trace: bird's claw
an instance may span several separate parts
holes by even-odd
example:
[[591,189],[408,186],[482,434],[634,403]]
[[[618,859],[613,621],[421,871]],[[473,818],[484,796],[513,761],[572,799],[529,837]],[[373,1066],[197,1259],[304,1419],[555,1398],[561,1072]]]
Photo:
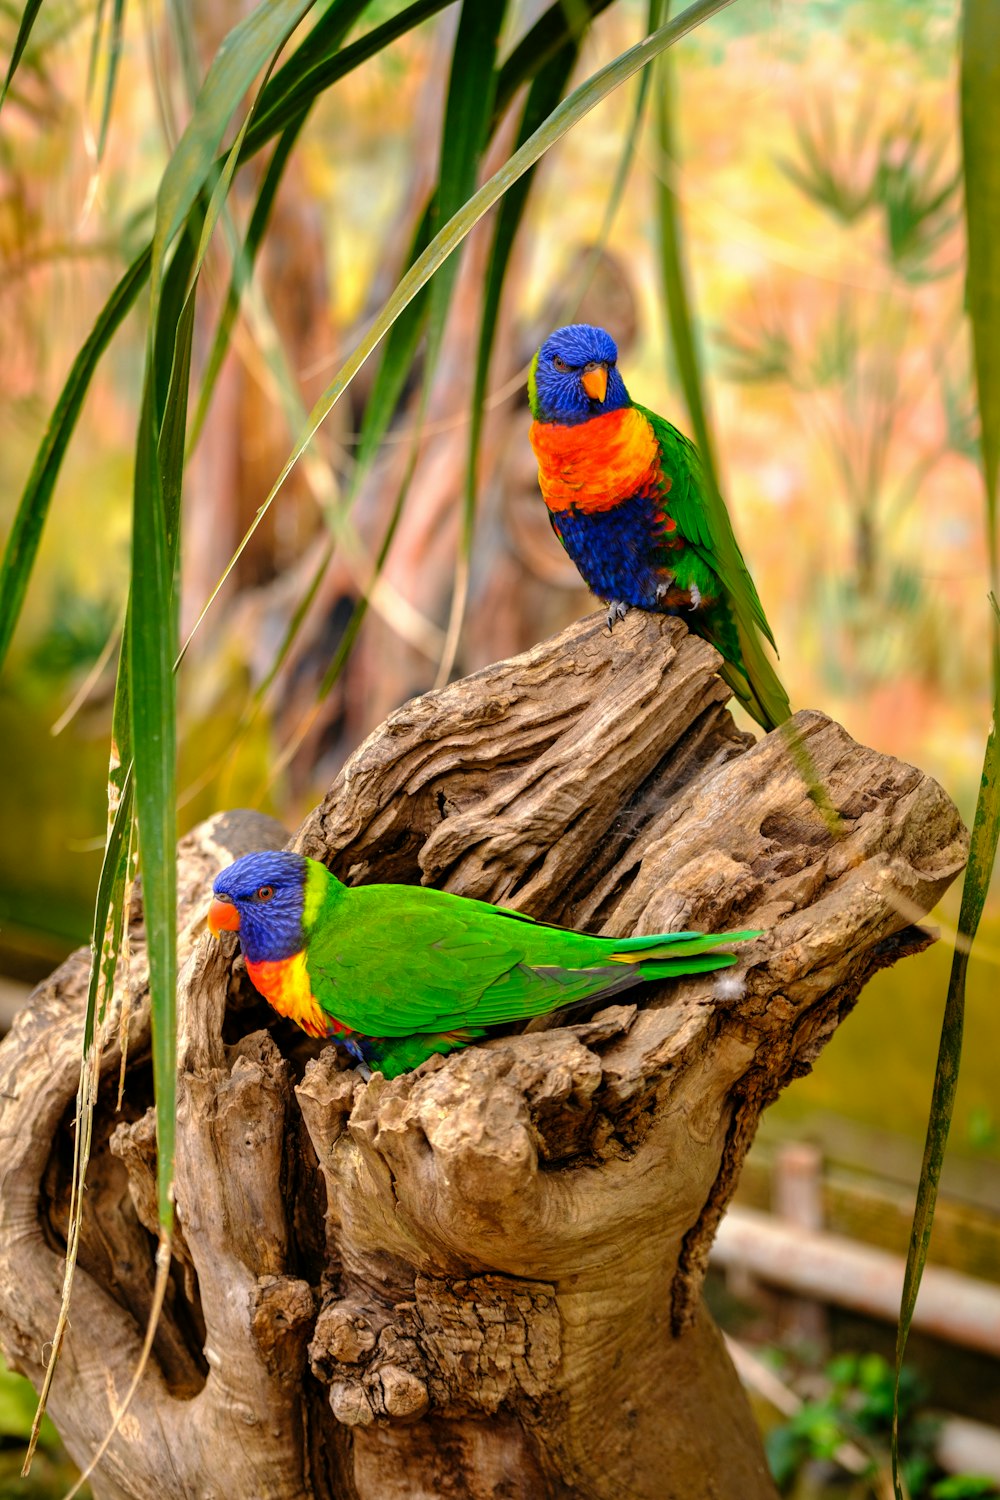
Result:
[[372,1078],[372,1070],[365,1057],[361,1047],[354,1037],[347,1035],[342,1035],[337,1038],[347,1051],[352,1061],[354,1069],[362,1078],[366,1082]]
[[657,585],[656,592],[656,599],[658,603],[665,599],[669,594],[674,581],[672,573],[670,574]]
[[692,612],[698,609],[702,600],[702,596],[700,590],[696,584],[692,584],[689,590],[689,596],[691,601],[689,609]]
[[614,625],[617,620],[624,620],[628,611],[629,605],[622,601],[611,601],[609,605],[607,616],[607,623],[609,631],[613,631]]

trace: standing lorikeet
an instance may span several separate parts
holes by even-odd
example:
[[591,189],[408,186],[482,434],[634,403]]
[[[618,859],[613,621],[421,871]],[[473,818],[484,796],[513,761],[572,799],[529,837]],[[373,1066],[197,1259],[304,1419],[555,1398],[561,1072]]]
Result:
[[435,1054],[453,1051],[486,1034],[488,1027],[519,1020],[592,999],[607,999],[637,984],[722,968],[737,962],[733,954],[709,951],[720,943],[747,940],[760,934],[750,931],[706,935],[686,932],[624,939],[596,937],[537,922],[524,914],[425,887],[396,885],[345,886],[320,863],[295,853],[267,851],[245,855],[217,876],[207,923],[217,937],[224,929],[238,932],[250,979],[273,1007],[312,1035],[340,1040],[358,1059],[391,1079]]
[[728,512],[705,478],[697,448],[669,422],[631,401],[617,367],[617,347],[607,331],[582,324],[560,328],[548,337],[532,360],[528,384],[532,424],[529,435],[538,462],[540,486],[554,532],[593,592],[609,603],[608,628],[631,607],[683,616],[725,659],[720,673],[752,716],[768,731],[791,716],[787,696],[763,649],[758,630],[774,645],[772,633],[733,534]]

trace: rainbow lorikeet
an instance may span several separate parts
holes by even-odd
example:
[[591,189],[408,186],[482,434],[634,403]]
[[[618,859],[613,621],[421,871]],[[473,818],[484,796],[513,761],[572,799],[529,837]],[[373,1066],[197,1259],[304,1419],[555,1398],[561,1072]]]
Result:
[[618,369],[616,344],[606,331],[580,323],[555,330],[536,352],[529,372],[530,438],[538,463],[540,486],[554,532],[593,592],[609,603],[608,628],[631,607],[684,616],[692,630],[706,638],[725,658],[720,673],[752,716],[768,731],[790,717],[789,700],[763,649],[758,631],[774,646],[773,635],[736,542],[727,511],[706,479],[696,447],[665,419],[631,401]]
[[488,1027],[519,1020],[592,999],[607,999],[639,983],[718,969],[736,962],[735,955],[710,950],[720,943],[746,940],[760,934],[748,931],[706,935],[687,932],[622,939],[591,936],[533,920],[524,914],[425,887],[397,885],[345,886],[320,863],[295,853],[267,851],[245,855],[217,876],[207,923],[217,937],[224,929],[237,931],[251,981],[277,1011],[292,1019],[310,1035],[340,1040],[358,1060],[392,1078],[438,1053],[448,1053],[487,1033]]

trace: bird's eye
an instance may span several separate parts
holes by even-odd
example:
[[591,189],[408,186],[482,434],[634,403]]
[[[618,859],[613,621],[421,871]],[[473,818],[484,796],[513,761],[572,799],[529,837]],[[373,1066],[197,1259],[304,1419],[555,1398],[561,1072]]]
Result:
[[554,356],[552,362],[555,369],[562,373],[570,372],[571,366],[564,360],[558,356]]
[[272,886],[262,886],[256,893],[256,899],[261,902],[266,902],[272,899],[274,892]]

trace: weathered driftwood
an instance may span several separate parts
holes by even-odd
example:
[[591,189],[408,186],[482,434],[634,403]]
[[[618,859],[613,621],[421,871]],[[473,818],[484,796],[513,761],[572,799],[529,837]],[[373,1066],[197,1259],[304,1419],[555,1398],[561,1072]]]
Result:
[[[523,656],[405,705],[360,747],[295,841],[348,880],[423,880],[608,933],[735,925],[766,928],[735,969],[670,986],[572,1023],[493,1040],[393,1081],[362,1081],[336,1049],[310,1042],[256,1001],[239,963],[200,929],[213,872],[248,847],[281,841],[281,831],[252,814],[224,815],[183,841],[178,858],[183,918],[176,1266],[152,1364],[94,1482],[99,1497],[596,1497],[765,1497],[773,1494],[746,1402],[699,1294],[708,1247],[764,1105],[810,1064],[874,971],[929,941],[912,919],[932,906],[965,860],[966,837],[953,804],[928,776],[861,746],[817,712],[796,721],[845,826],[836,839],[809,800],[778,733],[754,743],[732,725],[712,650],[675,621],[632,613],[611,638],[597,614]],[[113,1115],[117,1049],[109,1043],[72,1323],[49,1407],[79,1462],[98,1444],[134,1367],[153,1277],[153,1148],[141,914],[134,911],[129,983],[134,1001],[127,1110]],[[78,954],[42,987],[0,1051],[0,1344],[37,1383],[57,1308],[86,955]]]

